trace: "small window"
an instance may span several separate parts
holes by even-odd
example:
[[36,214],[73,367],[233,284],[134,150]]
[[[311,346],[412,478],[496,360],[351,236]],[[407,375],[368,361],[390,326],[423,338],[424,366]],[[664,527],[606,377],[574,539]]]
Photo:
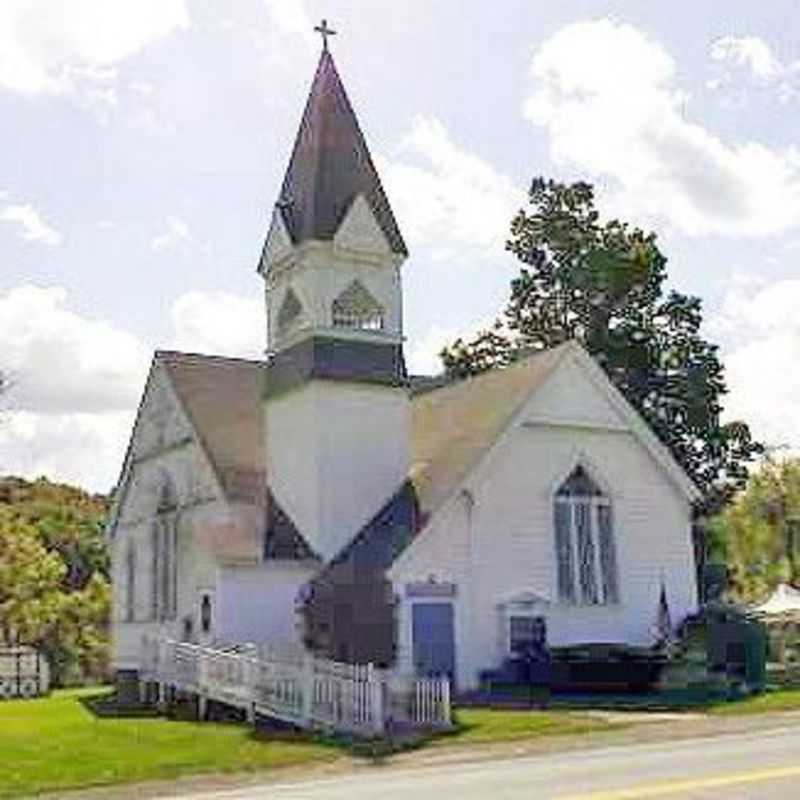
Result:
[[544,617],[523,615],[516,616],[512,615],[509,619],[509,649],[512,654],[522,655],[534,652],[546,646],[546,625]]
[[510,635],[510,652],[520,654],[529,651],[534,641],[534,618],[526,616],[512,616],[509,621]]
[[334,327],[381,331],[384,327],[384,310],[360,281],[353,281],[332,303],[332,319]]
[[211,631],[212,623],[212,609],[211,596],[204,594],[201,601],[200,616],[201,629],[202,633],[207,634]]

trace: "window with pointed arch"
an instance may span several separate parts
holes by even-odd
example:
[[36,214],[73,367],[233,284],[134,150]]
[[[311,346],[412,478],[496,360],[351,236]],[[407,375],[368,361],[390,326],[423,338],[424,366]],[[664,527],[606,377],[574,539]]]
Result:
[[279,334],[285,334],[298,324],[302,317],[303,311],[303,307],[294,290],[290,287],[287,291],[279,310],[277,318],[277,326]]
[[177,612],[177,581],[178,577],[177,552],[177,519],[178,497],[175,487],[168,473],[163,470],[157,492],[156,516],[151,526],[150,541],[151,567],[151,591],[150,595],[151,619],[155,621],[162,621],[175,619]]
[[135,622],[136,600],[136,548],[135,544],[131,539],[128,543],[125,555],[125,593],[124,620],[128,622]]
[[334,327],[379,331],[384,328],[384,309],[360,281],[355,280],[332,302],[332,319]]
[[611,500],[600,488],[582,465],[578,465],[556,491],[554,499],[554,521],[558,592],[560,601],[567,604],[598,605],[619,603],[618,572]]

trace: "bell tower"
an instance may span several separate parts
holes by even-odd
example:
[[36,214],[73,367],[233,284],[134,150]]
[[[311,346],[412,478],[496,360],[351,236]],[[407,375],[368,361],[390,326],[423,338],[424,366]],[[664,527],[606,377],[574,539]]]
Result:
[[314,551],[326,561],[337,554],[399,488],[409,472],[409,401],[403,353],[401,266],[407,256],[406,247],[326,41],[332,32],[322,23],[324,45],[257,269],[264,279],[268,329],[269,362],[265,390],[267,478],[273,496]]

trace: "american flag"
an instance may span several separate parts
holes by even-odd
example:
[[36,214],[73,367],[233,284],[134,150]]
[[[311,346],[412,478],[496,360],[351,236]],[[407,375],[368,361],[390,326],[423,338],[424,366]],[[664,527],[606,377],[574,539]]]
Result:
[[662,577],[661,588],[655,624],[653,628],[653,634],[658,642],[670,641],[672,634],[672,624],[667,597],[665,584]]

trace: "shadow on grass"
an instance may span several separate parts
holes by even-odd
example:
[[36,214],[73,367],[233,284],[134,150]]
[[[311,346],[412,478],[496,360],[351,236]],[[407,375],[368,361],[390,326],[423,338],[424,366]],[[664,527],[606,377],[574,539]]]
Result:
[[122,704],[118,702],[118,698],[113,689],[76,698],[81,705],[94,716],[100,718],[143,718],[160,716],[157,709],[149,704],[138,703],[134,704],[128,703]]
[[341,753],[376,764],[386,763],[393,755],[420,749],[434,742],[464,732],[474,726],[457,724],[452,728],[445,730],[390,728],[384,736],[358,736],[341,733],[313,731],[308,731],[287,723],[259,716],[251,735],[256,741],[310,744],[331,748]]
[[747,693],[731,693],[703,685],[638,693],[612,692],[578,693],[554,692],[532,703],[527,687],[510,685],[498,692],[490,694],[473,695],[462,704],[468,707],[503,710],[515,710],[534,709],[558,711],[626,711],[651,712],[694,712],[708,710],[721,705],[727,705],[747,698]]

